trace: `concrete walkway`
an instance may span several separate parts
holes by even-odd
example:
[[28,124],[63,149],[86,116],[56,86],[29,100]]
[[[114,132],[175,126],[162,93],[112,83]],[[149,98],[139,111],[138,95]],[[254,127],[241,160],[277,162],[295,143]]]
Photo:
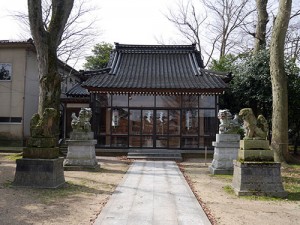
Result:
[[192,192],[175,162],[171,161],[135,161],[129,169],[121,184],[117,188],[95,222],[94,225],[203,225],[211,224]]

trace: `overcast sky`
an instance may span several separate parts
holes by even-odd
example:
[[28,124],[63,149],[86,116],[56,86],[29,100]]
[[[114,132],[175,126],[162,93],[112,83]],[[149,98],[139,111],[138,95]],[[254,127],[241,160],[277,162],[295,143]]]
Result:
[[[89,4],[90,4],[98,9],[92,13],[97,16],[97,28],[99,31],[99,36],[95,40],[95,44],[103,41],[111,43],[117,42],[125,44],[158,44],[158,40],[166,44],[171,44],[180,43],[180,38],[176,29],[164,16],[177,0],[87,0]],[[17,11],[27,12],[27,0],[2,0],[0,10],[0,26],[1,24],[0,40],[25,40],[30,37],[21,29],[19,24],[12,15]],[[76,68],[82,67],[77,64]],[[81,64],[85,61],[83,60],[80,64]]]
[[[104,41],[112,43],[117,42],[121,43],[142,44],[157,44],[157,39],[161,40],[162,38],[166,42],[170,42],[171,40],[175,40],[176,30],[172,24],[164,17],[164,15],[175,1],[176,0],[89,0],[91,4],[95,5],[98,9],[95,13],[98,19],[97,26],[101,32],[99,32],[99,41]],[[23,37],[24,32],[20,28],[19,24],[11,15],[16,11],[27,11],[27,0],[2,0],[0,10],[0,23],[1,25],[0,40],[18,40]]]

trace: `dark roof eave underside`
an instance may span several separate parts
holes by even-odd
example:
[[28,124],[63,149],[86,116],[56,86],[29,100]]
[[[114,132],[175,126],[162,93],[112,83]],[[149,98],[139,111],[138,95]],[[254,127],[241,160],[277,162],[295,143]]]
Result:
[[60,98],[61,102],[66,103],[89,103],[90,99],[89,97],[70,97],[68,98],[61,98],[61,100]]
[[191,94],[212,95],[218,95],[223,94],[226,89],[220,88],[200,89],[190,89],[192,88],[186,89],[174,89],[170,88],[166,89],[159,89],[133,88],[128,88],[130,89],[122,88],[102,88],[88,87],[84,87],[87,88],[90,93],[101,93],[106,94],[104,93],[121,94],[134,94],[151,95],[155,94],[166,95],[170,95]]

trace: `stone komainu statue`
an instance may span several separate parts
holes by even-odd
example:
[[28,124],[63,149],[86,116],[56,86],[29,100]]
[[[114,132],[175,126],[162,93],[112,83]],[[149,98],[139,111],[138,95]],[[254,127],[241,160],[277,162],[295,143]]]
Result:
[[31,120],[30,125],[30,131],[31,137],[54,137],[55,135],[55,133],[53,129],[54,120],[57,115],[57,113],[56,109],[52,108],[46,108],[44,111],[42,116],[41,116],[38,114],[34,114]]
[[92,113],[91,108],[81,108],[78,118],[74,112],[71,117],[72,117],[71,126],[73,130],[73,132],[90,132],[91,130],[91,126],[90,122],[89,122],[92,116]]
[[243,126],[245,131],[245,138],[243,139],[266,139],[268,134],[268,125],[267,121],[263,115],[259,115],[257,119],[256,118],[251,108],[243,108],[245,109],[241,109],[239,113],[240,118],[242,118],[244,122]]
[[237,116],[235,116],[232,120],[232,115],[228,109],[221,109],[223,110],[219,110],[218,115],[218,119],[220,120],[219,131],[220,134],[227,133],[237,133],[240,128],[240,124],[239,124]]

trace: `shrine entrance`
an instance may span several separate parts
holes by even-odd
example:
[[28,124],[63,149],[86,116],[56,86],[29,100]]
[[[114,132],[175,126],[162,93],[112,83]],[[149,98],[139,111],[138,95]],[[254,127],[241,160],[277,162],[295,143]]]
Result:
[[129,113],[130,116],[129,119],[131,121],[129,129],[129,147],[132,148],[173,148],[175,149],[180,148],[180,110],[168,110],[138,109],[132,109]]

